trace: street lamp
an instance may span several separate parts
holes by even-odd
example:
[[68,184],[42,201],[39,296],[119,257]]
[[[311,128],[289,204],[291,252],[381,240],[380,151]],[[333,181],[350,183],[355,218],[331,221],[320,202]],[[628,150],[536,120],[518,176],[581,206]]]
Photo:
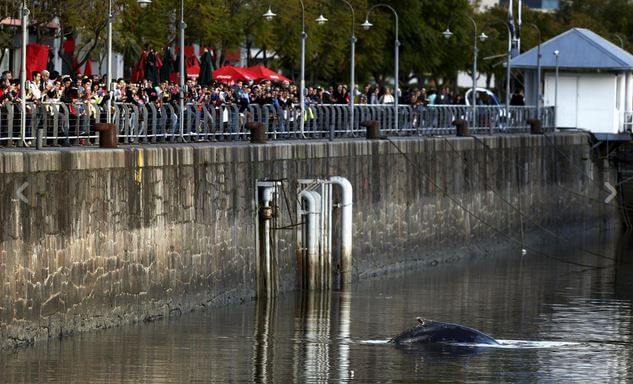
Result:
[[[300,84],[300,133],[302,138],[305,138],[304,130],[305,126],[305,122],[304,118],[305,112],[305,43],[307,36],[305,29],[305,6],[303,0],[299,0],[301,6],[302,14],[301,48],[301,61]],[[270,21],[277,15],[271,11],[270,6],[268,10],[263,16],[266,20]],[[317,22],[321,21],[322,24],[328,20],[321,15]]]
[[20,122],[21,124],[21,133],[22,143],[24,146],[28,146],[25,138],[26,132],[26,77],[27,73],[26,68],[26,63],[27,57],[26,53],[28,40],[28,19],[30,12],[26,5],[26,0],[23,0],[22,4],[21,13],[22,37],[21,65],[20,84],[21,112],[20,114],[21,118]]
[[[510,112],[511,90],[511,67],[512,41],[512,32],[509,25],[504,22],[497,22],[497,24],[502,24],[506,27],[508,34],[508,48],[506,56],[506,120],[506,124],[508,130],[510,127]],[[483,42],[482,37],[486,35],[483,32],[479,39]],[[490,128],[490,132],[492,135],[492,125]]]
[[[473,26],[473,51],[472,84],[472,102],[471,100],[472,108],[472,113],[473,117],[472,126],[475,129],[477,120],[476,117],[477,110],[476,101],[476,85],[477,63],[477,53],[478,55],[477,41],[478,37],[482,42],[488,38],[483,32],[479,37],[477,34],[477,26],[475,20],[471,17],[467,15],[459,15],[470,20]],[[447,28],[442,34],[446,39],[450,39],[454,34],[450,30],[448,26]]]
[[554,50],[553,53],[555,57],[555,95],[554,99],[555,109],[555,127],[557,127],[558,105],[558,92],[559,70],[559,61],[560,51],[558,50]]
[[[355,36],[355,12],[350,2],[346,0],[342,0],[349,8],[351,12],[352,16],[351,33],[351,45],[350,68],[350,84],[349,89],[350,93],[349,112],[350,117],[349,120],[349,132],[353,132],[355,120],[354,117],[354,108],[355,100],[354,102],[355,84],[355,44],[357,40]],[[321,26],[324,22],[319,21],[322,19],[328,21],[322,15],[316,20]]]
[[[180,108],[178,122],[179,120],[180,141],[185,141],[184,136],[184,117],[185,115],[184,110],[185,106],[184,104],[185,92],[184,94],[185,86],[185,78],[186,78],[184,53],[185,47],[185,30],[187,26],[184,20],[184,0],[181,0],[181,17],[179,25],[180,33],[180,63],[179,67],[180,72],[179,87],[179,100]],[[137,4],[142,8],[145,8],[151,4],[152,0],[137,0]]]
[[537,119],[541,119],[541,105],[542,101],[541,80],[541,76],[542,72],[541,65],[541,56],[542,58],[541,49],[541,33],[540,29],[537,25],[532,23],[528,23],[527,25],[535,29],[537,33],[538,37],[537,52],[537,102],[536,109]]
[[399,21],[398,14],[393,7],[386,4],[376,4],[371,7],[367,12],[365,22],[361,25],[366,31],[374,25],[369,22],[369,15],[375,8],[382,7],[386,8],[392,11],[394,15],[395,19],[394,63],[395,68],[394,81],[394,101],[395,99],[394,109],[395,131],[398,132],[399,121],[398,108],[399,86],[399,50],[400,42],[398,37],[399,35]]

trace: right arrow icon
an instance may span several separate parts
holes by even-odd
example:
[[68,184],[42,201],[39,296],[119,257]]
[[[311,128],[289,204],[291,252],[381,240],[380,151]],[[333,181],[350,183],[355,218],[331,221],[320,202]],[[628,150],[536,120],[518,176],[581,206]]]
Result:
[[607,204],[609,204],[617,195],[617,191],[609,182],[605,182],[604,185],[610,193],[610,195],[603,201]]

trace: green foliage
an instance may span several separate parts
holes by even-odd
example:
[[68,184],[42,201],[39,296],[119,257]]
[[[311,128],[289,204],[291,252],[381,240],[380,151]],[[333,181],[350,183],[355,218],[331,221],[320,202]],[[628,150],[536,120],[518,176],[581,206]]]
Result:
[[[497,6],[477,14],[469,0],[347,0],[355,11],[356,21],[354,29],[357,40],[355,61],[357,83],[370,81],[391,82],[394,70],[395,16],[385,7],[375,8],[368,17],[374,27],[367,31],[361,28],[369,8],[378,3],[390,4],[399,14],[400,66],[400,84],[450,83],[458,70],[470,70],[472,61],[473,27],[466,15],[475,18],[479,32],[485,32],[490,38],[479,46],[479,70],[502,77],[504,56],[507,51],[506,7]],[[300,69],[301,0],[184,0],[187,45],[194,43],[214,49],[215,66],[222,65],[226,52],[243,47],[249,48],[249,65],[253,59],[250,48],[259,53],[257,59],[291,77],[298,78]],[[352,14],[344,0],[302,0],[305,5],[306,53],[306,76],[308,83],[349,82],[350,54],[350,41],[352,33]],[[618,44],[621,36],[626,48],[633,48],[633,4],[626,0],[563,0],[559,13],[545,13],[523,9],[522,51],[537,45],[537,36],[530,24],[538,25],[544,41],[574,26],[589,28]],[[143,49],[151,47],[161,52],[166,45],[179,45],[180,0],[155,0],[144,10],[133,0],[112,0],[114,5],[114,48],[126,56],[126,67],[131,67]],[[105,57],[108,0],[29,0],[33,20],[37,20],[36,30],[44,31],[43,25],[57,15],[65,35],[79,38],[80,61]],[[1,9],[5,15],[18,17],[20,2],[5,0]],[[0,45],[6,46],[15,32],[12,28],[0,29]],[[262,17],[269,6],[277,15],[270,23]],[[441,32],[449,25],[455,35],[449,41],[443,38]],[[317,25],[314,20],[322,13],[329,21],[324,25]]]

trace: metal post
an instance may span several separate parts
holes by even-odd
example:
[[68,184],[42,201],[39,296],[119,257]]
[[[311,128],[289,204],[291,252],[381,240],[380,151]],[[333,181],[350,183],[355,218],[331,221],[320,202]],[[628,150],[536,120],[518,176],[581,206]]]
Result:
[[299,0],[302,8],[302,21],[301,44],[301,50],[300,89],[300,134],[302,138],[305,138],[304,130],[305,128],[305,68],[305,46],[307,35],[305,31],[305,8],[303,0]]
[[555,109],[555,129],[557,126],[558,104],[558,92],[559,70],[559,54],[560,54],[559,50],[555,50],[553,53],[555,56],[555,95],[554,99]]
[[399,107],[399,52],[400,42],[398,38],[398,28],[399,30],[398,21],[398,16],[394,9],[395,20],[396,18],[395,27],[396,30],[395,35],[395,55],[394,59],[395,65],[394,88],[394,99],[395,103],[394,112],[395,116],[394,125],[395,132],[397,133],[399,129],[399,116],[398,114],[399,110],[398,105]]
[[26,63],[27,57],[26,53],[28,41],[28,17],[30,13],[26,5],[26,0],[23,0],[21,12],[22,36],[21,68],[20,82],[21,114],[20,112],[21,120],[21,139],[24,146],[28,146],[25,138],[26,134],[26,77],[27,73],[26,68]]
[[507,54],[506,73],[506,130],[510,130],[510,117],[511,85],[511,46],[512,34],[508,27],[508,45],[509,45]]
[[113,94],[112,89],[112,21],[113,17],[112,10],[112,0],[109,0],[108,16],[108,29],[107,52],[107,90],[108,96],[107,105],[106,122],[111,125],[112,122],[112,103]]
[[[468,17],[471,21],[473,25],[474,30],[473,57],[472,88],[472,116],[473,114],[472,128],[475,129],[477,125],[476,126],[477,121],[476,114],[477,116],[476,93],[476,87],[477,65],[477,57],[478,53],[477,42],[477,28],[475,20],[470,17]],[[492,124],[490,130],[490,134],[492,134]]]
[[353,133],[355,120],[354,118],[355,92],[355,44],[357,40],[355,36],[355,12],[352,6],[348,0],[342,0],[350,8],[352,15],[351,45],[350,68],[350,106],[349,133]]
[[541,60],[541,32],[539,27],[535,24],[530,23],[528,25],[535,29],[537,33],[538,37],[537,52],[537,95],[536,114],[537,119],[541,120],[541,106],[542,102],[541,79],[542,75]]
[[184,53],[185,47],[185,30],[187,26],[184,21],[184,0],[181,0],[181,9],[180,32],[180,43],[181,47],[180,52],[180,105],[179,121],[180,140],[185,142],[184,135],[184,115],[185,117],[184,109],[185,105],[184,101],[185,93],[185,80],[186,76],[185,67],[185,57]]
[[370,13],[374,9],[378,7],[382,7],[387,8],[393,12],[395,19],[395,24],[394,63],[395,68],[394,79],[394,109],[395,115],[394,128],[397,133],[399,127],[398,108],[399,100],[398,102],[399,86],[399,49],[400,45],[399,36],[399,19],[398,14],[392,6],[385,4],[376,4],[371,7],[367,12],[365,23],[363,25],[364,28],[367,29],[373,25],[368,21]]

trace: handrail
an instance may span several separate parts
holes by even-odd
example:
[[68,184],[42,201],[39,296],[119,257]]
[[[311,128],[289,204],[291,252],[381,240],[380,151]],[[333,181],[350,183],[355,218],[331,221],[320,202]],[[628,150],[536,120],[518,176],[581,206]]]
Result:
[[[352,130],[347,129],[350,112],[348,104],[312,104],[307,106],[303,117],[297,108],[269,104],[263,105],[253,103],[244,108],[231,103],[219,105],[198,103],[185,103],[184,128],[181,138],[179,128],[179,106],[172,104],[153,104],[112,103],[113,119],[121,143],[150,143],[181,140],[192,141],[248,141],[250,133],[245,130],[246,121],[254,121],[263,123],[269,140],[302,139],[331,139],[363,136],[359,123],[369,120],[376,120],[384,135],[413,135],[424,136],[453,134],[455,129],[452,123],[457,119],[472,121],[472,107],[463,105],[437,105],[421,106],[399,105],[397,116],[392,105],[358,104],[354,106],[355,123]],[[70,104],[55,102],[27,103],[26,112],[27,128],[22,138],[19,121],[22,111],[20,103],[6,103],[0,106],[0,145],[20,144],[34,139],[38,128],[43,129],[45,145],[97,145],[98,141],[94,125],[105,120],[106,108],[95,104],[79,102]],[[512,106],[508,112],[504,106],[477,106],[476,126],[470,126],[470,132],[477,134],[525,132],[529,130],[528,119],[537,117],[537,106]],[[546,107],[541,109],[542,125],[546,129],[554,126],[554,107]],[[622,117],[623,129],[630,131],[633,127],[633,112],[625,112]],[[300,118],[304,123],[303,137],[300,131]]]

